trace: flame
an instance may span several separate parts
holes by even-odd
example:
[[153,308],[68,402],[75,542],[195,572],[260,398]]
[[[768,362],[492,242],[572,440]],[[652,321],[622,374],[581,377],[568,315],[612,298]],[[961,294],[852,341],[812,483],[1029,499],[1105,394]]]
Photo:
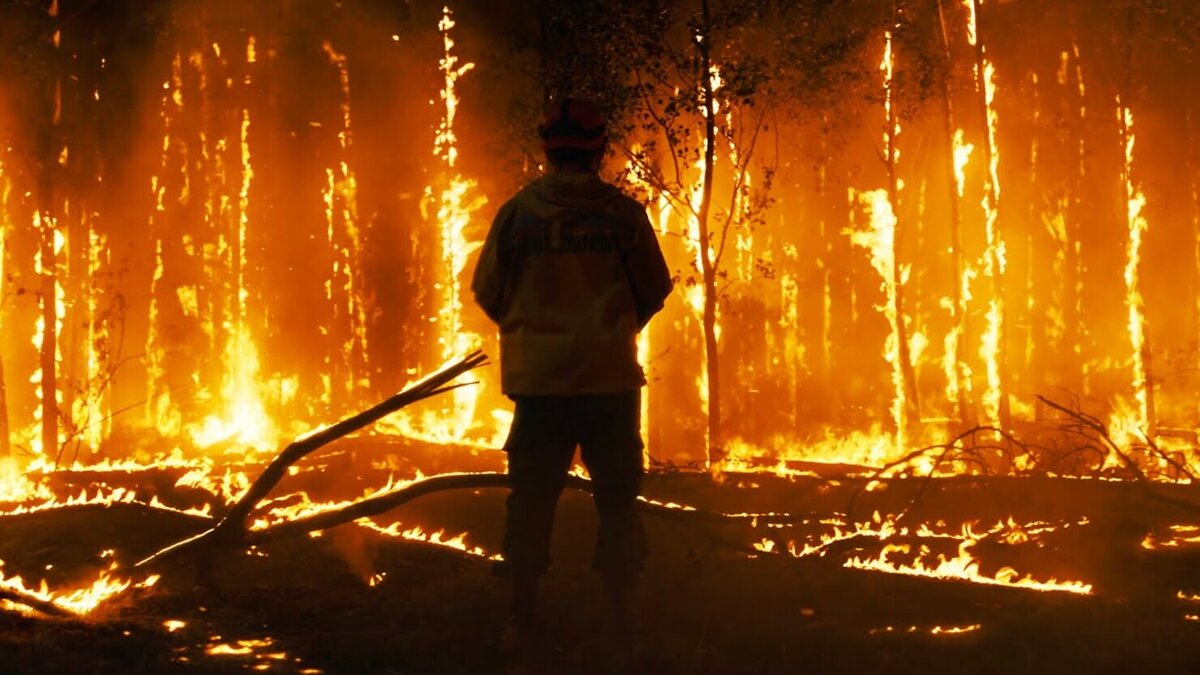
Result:
[[977,18],[975,8],[974,0],[961,0],[961,4],[964,6],[968,13],[967,28],[968,43],[972,46],[977,46]]
[[[363,282],[355,270],[354,263],[362,257],[362,236],[358,224],[357,179],[347,160],[352,138],[351,129],[350,84],[347,56],[336,51],[327,39],[321,47],[337,70],[341,94],[342,127],[338,133],[339,149],[343,157],[335,167],[326,169],[327,187],[323,196],[326,205],[327,245],[335,254],[331,277],[326,280],[326,299],[335,303],[335,287],[339,291],[335,310],[335,318],[342,317],[345,324],[345,337],[338,350],[348,371],[345,380],[346,393],[350,393],[355,385],[369,386],[369,380],[364,369],[356,368],[365,358],[368,346],[366,327],[366,312],[362,288]],[[331,382],[327,372],[326,377],[325,403],[331,402]],[[335,222],[340,223],[345,234],[344,238],[335,236]],[[360,378],[353,377],[356,370],[364,370]]]
[[1141,542],[1141,547],[1147,550],[1174,549],[1193,546],[1200,543],[1200,526],[1184,525],[1173,525],[1168,528],[1169,533],[1165,536],[1157,536],[1153,533],[1148,533]]
[[[180,509],[164,505],[155,494],[149,501],[139,500],[137,492],[123,487],[110,488],[104,483],[94,486],[82,488],[79,494],[62,499],[52,495],[40,503],[30,505],[26,503],[11,509],[0,511],[0,516],[9,517],[59,509],[66,507],[97,506],[110,506],[118,504],[134,504],[149,508],[205,518],[210,517],[211,505],[206,503],[202,508]],[[34,498],[42,498],[40,494],[36,494]],[[89,494],[89,489],[94,490],[94,494]]]
[[466,542],[466,533],[461,533],[456,536],[447,538],[444,529],[429,533],[419,526],[403,529],[403,525],[396,521],[385,527],[379,525],[369,519],[363,519],[356,522],[362,526],[386,536],[425,543],[450,548],[474,556],[498,561],[503,559],[499,553],[489,553],[479,546],[469,546]]
[[[891,329],[885,342],[883,354],[886,362],[891,366],[893,391],[891,408],[892,420],[895,425],[895,446],[899,449],[906,448],[908,431],[907,416],[908,400],[900,348],[901,322],[907,319],[898,314],[896,301],[899,290],[896,283],[895,235],[897,222],[886,188],[862,193],[851,192],[851,201],[856,201],[870,213],[869,229],[848,231],[851,243],[869,251],[871,264],[880,277],[885,299],[877,308],[886,318]],[[908,268],[901,268],[899,276],[902,284],[907,275]]]
[[161,293],[159,287],[165,273],[163,251],[163,225],[159,224],[166,214],[167,174],[173,164],[172,156],[181,150],[173,141],[176,118],[183,112],[182,79],[182,57],[177,51],[172,61],[171,79],[163,84],[164,92],[161,103],[160,116],[164,130],[161,148],[161,160],[158,173],[151,176],[151,188],[155,201],[155,207],[150,217],[150,227],[155,239],[155,262],[150,284],[149,309],[145,350],[145,361],[147,384],[146,415],[148,419],[163,436],[176,437],[182,428],[182,419],[172,402],[169,389],[165,381],[165,349],[160,343],[159,298]]
[[[982,268],[984,276],[993,280],[993,292],[987,303],[986,324],[979,348],[979,355],[984,362],[987,386],[981,398],[986,423],[996,425],[1008,422],[1003,419],[1007,403],[1002,370],[1005,310],[1001,291],[1006,264],[1005,244],[998,227],[998,206],[1000,196],[998,130],[998,116],[994,106],[996,90],[995,67],[987,55],[986,46],[979,43],[976,1],[982,6],[982,0],[961,0],[968,13],[967,32],[970,45],[977,48],[977,58],[973,68],[978,92],[982,94],[986,125],[984,154],[988,161],[985,177],[985,188],[981,204],[984,214],[986,238],[986,249],[983,255]],[[960,197],[962,193],[960,160],[965,167],[966,156],[960,158],[961,146],[956,138],[955,149],[955,170]],[[964,288],[968,281],[965,276],[962,281]]]
[[[252,530],[263,530],[275,524],[298,519],[340,509],[355,503],[358,499],[351,499],[319,502],[312,500],[306,492],[302,491],[274,501],[294,501],[294,503],[270,508],[254,520],[251,526]],[[391,475],[385,485],[376,489],[369,489],[363,493],[362,499],[382,496],[403,488],[423,478],[423,474],[419,472],[414,478],[406,480],[397,480]]]
[[[206,648],[205,653],[211,656],[241,656],[253,654],[259,649],[270,647],[275,643],[271,638],[264,638],[262,639],[250,639],[238,640],[232,643],[216,643]],[[286,655],[280,655],[278,661],[286,657]]]
[[979,631],[983,626],[980,624],[971,624],[963,626],[944,626],[937,625],[924,629],[915,625],[908,626],[907,628],[898,628],[890,625],[879,628],[869,629],[868,634],[874,635],[879,634],[902,633],[914,634],[915,633],[926,633],[930,635],[960,635]]
[[[1012,516],[983,530],[977,530],[977,524],[973,522],[964,523],[958,531],[947,530],[943,523],[921,523],[915,526],[899,525],[900,516],[894,515],[882,516],[877,510],[870,520],[848,524],[838,518],[822,520],[821,524],[831,526],[831,530],[819,533],[805,541],[788,541],[786,548],[788,554],[799,559],[812,556],[824,557],[828,552],[831,545],[859,538],[873,539],[884,542],[895,537],[914,537],[939,540],[956,540],[962,542],[976,542],[996,536],[1010,546],[1030,542],[1044,534],[1068,527],[1071,523],[1057,525],[1041,522],[1018,523]],[[755,544],[757,550],[764,551],[766,547]],[[1078,525],[1088,524],[1086,520],[1079,520]]]
[[896,141],[901,131],[893,101],[894,71],[895,64],[894,59],[892,35],[891,31],[885,31],[885,50],[879,68],[884,76],[884,91],[885,125],[882,136],[883,144],[887,151],[889,164],[893,166],[898,162],[900,154]]
[[[442,163],[441,186],[427,185],[421,207],[424,216],[437,221],[444,267],[440,271],[436,287],[440,289],[439,305],[436,318],[441,359],[448,361],[477,347],[483,338],[464,329],[462,275],[466,269],[469,257],[483,242],[468,237],[466,232],[474,213],[486,203],[486,198],[477,193],[477,182],[461,175],[457,169],[458,147],[454,125],[459,101],[456,89],[457,80],[474,68],[474,63],[459,63],[459,58],[454,52],[455,42],[450,32],[456,25],[449,7],[445,7],[438,27],[442,35],[443,55],[438,65],[444,77],[440,95],[443,105],[442,118],[435,137],[433,153]],[[451,442],[461,442],[474,425],[481,387],[460,387],[450,393],[451,405],[445,410],[416,419],[403,414],[404,425],[417,433]]]
[[1000,195],[1000,186],[998,169],[1000,156],[997,138],[998,117],[993,104],[996,91],[995,72],[993,64],[985,58],[983,81],[987,122],[988,152],[990,159],[987,172],[986,188],[982,203],[985,215],[987,248],[983,267],[985,275],[993,279],[993,294],[989,300],[986,315],[986,328],[982,337],[980,354],[986,365],[987,387],[982,397],[982,403],[988,421],[997,425],[1002,423],[1004,389],[1001,368],[1002,342],[1004,327],[1004,301],[999,286],[1006,269],[1006,247],[998,228],[998,207]]
[[1135,138],[1133,131],[1133,116],[1129,107],[1121,107],[1118,97],[1118,119],[1124,141],[1124,162],[1123,169],[1124,187],[1127,200],[1126,218],[1128,230],[1128,242],[1123,276],[1126,288],[1127,328],[1131,345],[1131,364],[1133,389],[1137,407],[1136,418],[1133,422],[1139,432],[1149,438],[1153,433],[1153,404],[1147,360],[1146,327],[1147,322],[1144,310],[1144,301],[1140,287],[1141,253],[1143,237],[1150,227],[1142,212],[1146,203],[1145,196],[1134,182],[1132,169]]
[[716,473],[771,473],[783,477],[812,476],[814,472],[790,468],[790,462],[845,464],[864,466],[880,466],[899,454],[895,434],[885,434],[878,424],[866,431],[841,432],[827,427],[822,435],[802,443],[779,438],[770,448],[760,447],[740,438],[731,439],[727,444],[727,455],[713,468]]
[[[11,225],[9,221],[8,208],[9,197],[12,191],[12,185],[6,173],[4,163],[0,160],[0,335],[7,335],[3,305],[3,299],[7,297],[5,287],[7,279],[5,265],[9,251],[8,236]],[[11,424],[8,414],[6,396],[0,396],[0,405],[6,406],[0,412],[0,417],[4,424],[4,437],[0,437],[0,452],[7,453],[11,442]],[[0,375],[4,372],[3,356],[0,356]],[[0,477],[5,473],[4,467],[0,465]],[[0,490],[6,489],[0,485]]]
[[[249,140],[251,121],[249,110],[242,108],[239,136],[241,181],[237,195],[237,217],[236,246],[230,253],[229,267],[236,281],[231,315],[227,317],[224,327],[228,335],[221,358],[224,366],[220,399],[224,409],[222,413],[211,414],[199,422],[187,425],[187,432],[195,445],[204,448],[220,442],[231,442],[241,446],[259,450],[273,448],[278,444],[278,431],[266,413],[263,392],[268,386],[259,376],[260,363],[257,348],[248,323],[249,313],[247,304],[250,294],[246,280],[248,266],[247,237],[249,226],[249,196],[254,175]],[[246,60],[251,64],[257,60],[255,36],[248,36],[246,47]],[[246,73],[245,84],[251,84],[251,75]]]
[[[65,291],[62,281],[66,268],[64,250],[67,246],[67,234],[58,227],[57,218],[35,210],[33,217],[33,227],[43,240],[35,252],[34,269],[36,276],[52,280],[53,299],[39,296],[38,301],[39,310],[32,342],[39,355],[39,366],[30,379],[30,383],[35,385],[34,395],[38,401],[30,434],[33,453],[37,456],[58,448],[66,441],[64,426],[56,421],[53,426],[56,430],[55,438],[49,438],[49,420],[45,407],[51,393],[44,390],[49,386],[45,381],[47,376],[43,366],[47,361],[46,354],[54,371],[50,375],[55,383],[53,394],[54,412],[51,417],[57,418],[58,410],[65,400],[61,381],[58,376],[63,360],[61,337],[66,312]],[[53,318],[53,346],[46,345],[47,335],[46,317],[49,312]],[[53,449],[45,447],[48,440],[54,443]],[[48,252],[51,259],[45,259]]]
[[110,336],[110,323],[102,316],[100,306],[101,289],[98,282],[102,268],[108,264],[107,238],[94,229],[92,221],[89,217],[87,229],[88,245],[86,259],[89,283],[86,292],[86,317],[84,337],[86,386],[79,396],[72,402],[71,418],[80,435],[80,439],[89,449],[96,450],[111,431],[110,407],[106,394],[106,370],[109,366],[108,344]]
[[211,465],[194,468],[183,475],[175,482],[175,487],[189,487],[206,490],[216,496],[222,498],[225,503],[234,503],[249,488],[250,480],[247,474],[227,467],[220,478],[214,478]]
[[1048,592],[1064,592],[1086,595],[1091,594],[1093,585],[1078,581],[1059,581],[1052,579],[1043,582],[1034,580],[1029,576],[1019,577],[1017,571],[1007,567],[1001,568],[994,577],[980,574],[979,563],[970,553],[970,549],[977,543],[977,539],[967,539],[960,544],[956,558],[948,558],[939,555],[937,565],[926,566],[919,557],[911,564],[890,562],[887,558],[893,553],[911,553],[910,545],[887,544],[877,558],[850,558],[843,566],[848,568],[945,580],[960,580],[979,584],[1000,586]]
[[23,471],[14,457],[8,457],[0,457],[0,502],[16,502],[21,503],[39,499],[44,500],[53,500],[53,494],[43,481],[32,482]]
[[[0,587],[24,594],[45,602],[51,603],[74,614],[83,615],[90,614],[102,604],[113,599],[131,588],[149,588],[156,584],[160,577],[154,574],[138,582],[111,576],[117,566],[115,561],[108,569],[101,571],[96,580],[87,585],[70,589],[51,591],[44,579],[37,588],[28,588],[20,576],[6,577],[0,569]],[[4,561],[0,561],[1,569]]]

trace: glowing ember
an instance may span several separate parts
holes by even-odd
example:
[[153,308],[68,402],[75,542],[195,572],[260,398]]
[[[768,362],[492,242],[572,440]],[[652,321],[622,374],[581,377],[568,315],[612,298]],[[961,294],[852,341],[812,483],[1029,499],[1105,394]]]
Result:
[[903,628],[888,626],[870,629],[868,633],[872,635],[889,634],[921,634],[949,636],[959,635],[976,632],[982,628],[982,624],[971,624],[963,626],[944,626],[937,625],[925,628],[914,625]]

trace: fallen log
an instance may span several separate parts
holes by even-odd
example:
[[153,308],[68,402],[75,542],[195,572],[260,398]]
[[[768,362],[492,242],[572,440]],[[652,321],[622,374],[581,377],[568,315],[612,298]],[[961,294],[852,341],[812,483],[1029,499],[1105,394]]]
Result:
[[6,600],[26,607],[45,615],[58,618],[73,618],[77,615],[51,601],[45,600],[28,593],[9,588],[0,588],[0,600]]
[[450,383],[460,375],[487,363],[487,356],[477,350],[459,361],[435,373],[369,409],[324,428],[319,429],[291,443],[270,463],[217,525],[193,537],[175,543],[136,563],[137,567],[151,566],[190,552],[199,552],[217,545],[233,543],[245,540],[247,516],[285,475],[289,467],[321,447],[346,436],[406,406],[451,390],[463,385]]
[[[508,475],[501,473],[488,472],[484,473],[456,473],[440,474],[412,482],[387,493],[367,498],[346,506],[271,525],[262,529],[249,531],[244,540],[244,545],[260,545],[274,540],[327,529],[368,517],[380,515],[412,500],[436,492],[459,489],[505,488],[509,486]],[[644,498],[639,498],[638,509],[649,515],[680,520],[716,524],[743,523],[753,521],[764,524],[773,523],[780,524],[798,522],[809,516],[771,513],[759,514],[728,514],[661,503]],[[588,492],[592,491],[592,481],[577,475],[568,475],[565,487]]]

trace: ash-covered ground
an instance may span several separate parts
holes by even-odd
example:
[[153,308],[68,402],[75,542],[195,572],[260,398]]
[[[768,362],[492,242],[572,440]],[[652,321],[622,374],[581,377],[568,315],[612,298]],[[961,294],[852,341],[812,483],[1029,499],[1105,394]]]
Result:
[[[553,566],[543,592],[544,649],[518,660],[501,645],[507,607],[506,586],[489,570],[502,536],[504,490],[441,492],[412,502],[374,520],[375,525],[459,535],[486,556],[389,535],[357,523],[217,557],[211,578],[202,578],[191,565],[163,568],[161,580],[150,589],[132,589],[76,620],[21,614],[13,605],[0,612],[0,673],[212,673],[259,671],[287,673],[495,673],[1090,672],[1194,672],[1200,648],[1200,542],[1188,541],[1200,532],[1200,510],[1185,505],[1195,488],[1099,480],[954,478],[895,480],[881,490],[862,492],[864,480],[833,472],[822,477],[726,476],[721,480],[685,472],[649,475],[645,495],[715,512],[792,514],[792,522],[768,527],[765,519],[716,524],[687,516],[646,518],[653,548],[639,598],[639,627],[631,645],[611,636],[597,579],[588,568],[596,520],[587,494],[567,491],[559,507]],[[86,583],[115,559],[123,568],[164,545],[208,527],[210,520],[134,504],[68,507],[0,518],[0,557],[5,575],[47,581],[50,590]],[[303,490],[314,499],[354,497],[409,469],[371,468],[365,441],[359,450],[322,455],[272,494],[281,497]],[[87,484],[123,485],[181,508],[203,501],[195,490],[172,487],[182,470],[156,469],[126,474],[59,473],[50,482],[67,495]],[[952,573],[940,560],[961,560],[965,543],[971,581],[848,568],[850,559]],[[1025,576],[1035,583],[1076,581],[1091,586],[1090,594],[1015,586]],[[486,452],[473,460],[478,470],[498,462]],[[433,454],[425,459],[426,471],[445,469]]]

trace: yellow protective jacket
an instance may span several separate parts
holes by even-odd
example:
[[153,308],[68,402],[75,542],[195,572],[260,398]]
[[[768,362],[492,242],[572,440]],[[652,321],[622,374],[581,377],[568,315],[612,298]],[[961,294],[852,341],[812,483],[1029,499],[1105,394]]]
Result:
[[553,395],[607,393],[635,390],[646,383],[636,356],[636,334],[663,305],[673,283],[643,206],[591,173],[555,173],[533,181],[498,211],[482,249],[471,287],[478,303],[499,328],[502,390],[509,395]]

